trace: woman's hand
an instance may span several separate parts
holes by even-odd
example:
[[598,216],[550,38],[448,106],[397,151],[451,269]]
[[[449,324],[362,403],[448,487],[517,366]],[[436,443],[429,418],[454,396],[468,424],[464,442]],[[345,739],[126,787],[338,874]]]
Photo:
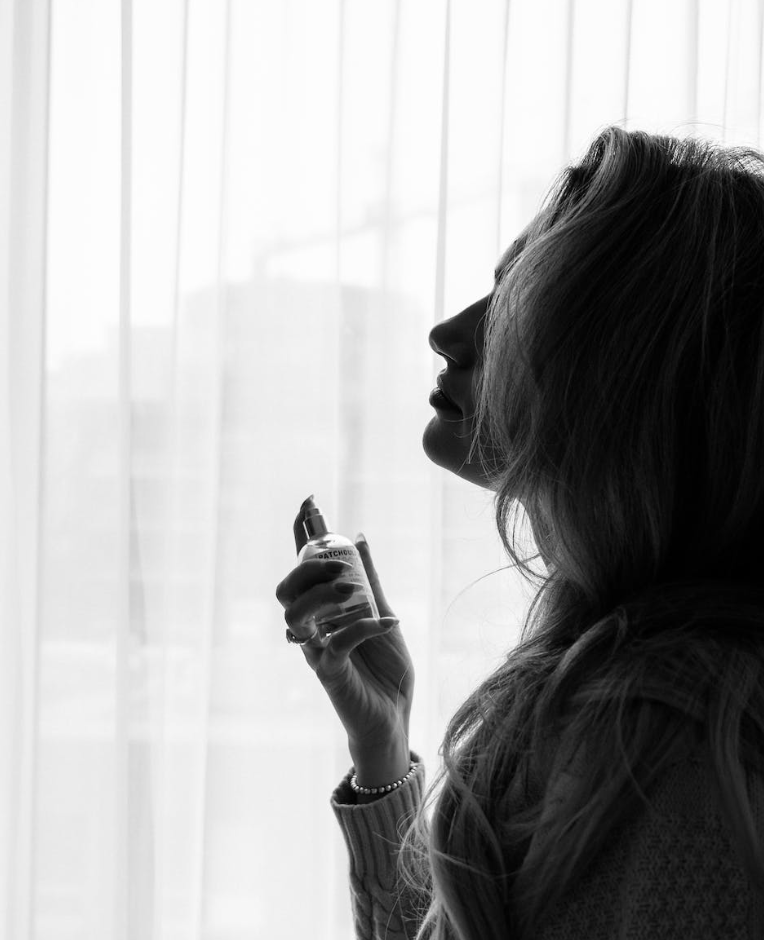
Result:
[[[375,618],[364,618],[335,631],[327,640],[316,639],[301,647],[304,657],[322,684],[347,733],[350,751],[370,754],[377,748],[389,748],[391,741],[400,740],[402,733],[407,741],[415,678],[413,664],[399,625],[386,628]],[[297,637],[309,636],[313,630],[310,620],[328,607],[335,607],[341,596],[334,591],[334,582],[343,576],[331,572],[332,560],[310,559],[296,566],[276,588],[276,597],[285,609],[285,620]],[[385,597],[366,542],[360,540],[356,546],[362,559],[381,618],[395,617]],[[307,540],[303,526],[303,509],[294,521],[293,529],[297,554],[301,551]]]

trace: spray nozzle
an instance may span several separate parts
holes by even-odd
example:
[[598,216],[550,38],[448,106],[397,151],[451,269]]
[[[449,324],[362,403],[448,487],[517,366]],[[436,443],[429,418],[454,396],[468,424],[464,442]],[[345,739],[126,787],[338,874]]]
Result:
[[303,502],[303,526],[308,540],[326,535],[331,531],[320,508],[313,503],[313,495]]

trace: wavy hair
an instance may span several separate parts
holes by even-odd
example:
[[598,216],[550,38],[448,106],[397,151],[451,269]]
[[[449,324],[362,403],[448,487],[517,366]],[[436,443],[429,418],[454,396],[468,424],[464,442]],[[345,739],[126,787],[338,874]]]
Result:
[[[650,804],[644,791],[666,768],[700,744],[719,785],[721,808],[753,885],[764,886],[764,848],[757,834],[744,776],[745,766],[764,773],[764,578],[759,561],[764,522],[764,158],[758,150],[610,127],[596,137],[581,160],[561,171],[501,275],[487,310],[483,365],[478,377],[473,445],[492,482],[496,523],[507,555],[537,590],[516,646],[455,712],[441,746],[443,764],[404,836],[398,863],[401,882],[426,889],[429,903],[418,936],[442,940],[529,940],[560,898],[581,879],[619,825]],[[540,576],[520,557],[511,518],[523,506],[548,565]],[[568,799],[553,806],[543,795],[553,769],[583,746],[587,755],[570,781]],[[528,851],[542,814],[552,852]]]

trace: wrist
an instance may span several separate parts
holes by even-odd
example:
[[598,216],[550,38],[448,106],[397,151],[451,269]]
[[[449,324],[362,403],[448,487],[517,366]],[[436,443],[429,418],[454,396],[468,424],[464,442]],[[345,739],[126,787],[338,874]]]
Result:
[[410,768],[411,758],[407,739],[402,739],[375,747],[366,746],[359,748],[349,745],[349,747],[358,785],[367,788],[383,787],[395,782],[407,774]]

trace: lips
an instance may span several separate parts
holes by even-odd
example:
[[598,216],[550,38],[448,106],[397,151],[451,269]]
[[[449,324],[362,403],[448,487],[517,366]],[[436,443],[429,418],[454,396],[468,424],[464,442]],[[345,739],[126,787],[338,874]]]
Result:
[[437,388],[438,387],[443,395],[448,401],[451,404],[456,408],[459,407],[454,400],[445,387],[442,378],[443,373],[439,373],[436,379]]

